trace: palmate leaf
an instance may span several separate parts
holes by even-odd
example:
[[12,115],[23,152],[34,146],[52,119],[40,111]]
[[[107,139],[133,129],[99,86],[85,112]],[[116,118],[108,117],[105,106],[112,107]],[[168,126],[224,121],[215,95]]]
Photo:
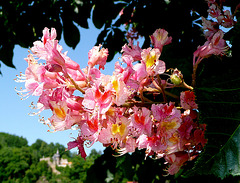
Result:
[[209,59],[204,61],[201,66],[199,74],[198,83],[196,89],[197,100],[199,105],[200,117],[200,123],[207,123],[207,128],[206,137],[208,141],[204,151],[195,164],[194,168],[186,172],[183,176],[187,177],[195,175],[214,175],[219,178],[223,179],[230,175],[235,176],[240,175],[240,99],[240,77],[237,70],[236,64],[232,58],[226,58],[222,60]]
[[[197,174],[207,175],[212,174],[222,179],[225,178],[230,175],[235,176],[239,176],[240,174],[240,145],[239,141],[240,137],[240,124],[224,146],[220,149],[218,153],[213,156],[207,161],[204,163],[202,162],[192,170],[188,172],[184,175],[185,177]],[[199,162],[201,161],[200,159]]]
[[[221,177],[219,178],[223,178],[229,175],[231,175],[235,176],[240,175],[240,142],[239,144],[240,136],[240,124],[238,127],[232,135],[227,142],[219,152],[218,154],[217,154],[213,157],[214,161],[214,163],[211,168],[212,173],[215,175]],[[211,160],[207,161],[210,162],[211,162]]]

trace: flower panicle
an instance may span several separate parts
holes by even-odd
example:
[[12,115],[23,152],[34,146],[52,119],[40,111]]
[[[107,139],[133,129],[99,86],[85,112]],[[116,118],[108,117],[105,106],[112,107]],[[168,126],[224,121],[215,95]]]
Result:
[[[20,74],[15,81],[25,84],[25,88],[18,91],[19,95],[26,98],[30,96],[37,96],[38,100],[36,105],[31,102],[30,109],[39,111],[30,113],[30,115],[38,115],[41,123],[48,125],[50,133],[67,130],[77,130],[79,133],[78,137],[68,143],[68,150],[74,148],[78,148],[80,155],[85,159],[86,157],[85,148],[90,147],[97,141],[101,143],[106,147],[109,146],[116,150],[116,156],[120,156],[125,154],[134,152],[137,149],[146,149],[146,155],[155,159],[164,158],[169,165],[168,172],[174,174],[188,161],[199,155],[207,141],[204,136],[205,128],[201,128],[197,118],[196,112],[198,108],[193,88],[184,82],[183,75],[177,68],[173,70],[172,75],[167,74],[166,64],[161,58],[161,53],[164,46],[170,44],[172,40],[167,31],[163,29],[156,30],[151,37],[153,46],[145,49],[140,48],[138,44],[134,45],[132,40],[127,44],[122,47],[122,55],[121,59],[123,64],[116,62],[115,66],[115,70],[111,76],[102,74],[101,70],[104,70],[108,54],[108,49],[101,46],[103,45],[95,46],[88,52],[88,64],[86,68],[81,69],[79,65],[68,57],[66,53],[62,53],[62,48],[56,39],[56,30],[44,28],[42,40],[34,42],[33,46],[26,60],[29,63],[24,74]],[[182,87],[183,91],[178,96],[166,90],[173,87]],[[45,110],[51,110],[51,116],[46,119],[39,114]],[[39,61],[44,60],[45,64]],[[170,97],[173,101],[168,101]]]

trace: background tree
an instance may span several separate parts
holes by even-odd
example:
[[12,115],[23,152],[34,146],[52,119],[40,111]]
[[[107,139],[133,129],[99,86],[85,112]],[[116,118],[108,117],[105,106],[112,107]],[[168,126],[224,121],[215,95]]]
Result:
[[69,167],[67,166],[66,168],[58,167],[58,169],[61,173],[62,174],[58,177],[64,178],[65,181],[66,179],[66,182],[75,182],[73,181],[79,182],[89,182],[87,181],[86,181],[87,173],[87,172],[91,167],[94,163],[95,159],[96,159],[101,156],[101,152],[98,152],[94,149],[92,149],[90,154],[89,155],[85,160],[80,156],[76,154],[73,154],[71,159],[70,160],[72,163],[71,167]]
[[0,147],[5,147],[3,146],[12,147],[24,147],[28,146],[28,144],[27,140],[23,137],[19,137],[15,135],[11,135],[6,133],[0,132]]

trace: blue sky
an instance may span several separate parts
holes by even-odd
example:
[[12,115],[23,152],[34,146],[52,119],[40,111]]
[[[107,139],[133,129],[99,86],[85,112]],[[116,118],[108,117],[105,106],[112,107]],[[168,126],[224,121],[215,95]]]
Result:
[[[0,117],[1,115],[0,124],[0,132],[4,132],[24,137],[28,140],[29,145],[33,144],[37,139],[41,139],[50,144],[50,142],[63,144],[66,148],[68,141],[74,140],[70,137],[77,137],[77,131],[70,130],[61,132],[52,133],[46,132],[49,128],[38,121],[39,117],[37,116],[29,116],[28,113],[33,112],[29,106],[32,101],[37,101],[37,97],[30,97],[25,100],[20,100],[20,97],[16,93],[14,89],[16,86],[18,90],[23,84],[14,82],[15,76],[21,72],[24,73],[27,66],[27,62],[23,59],[26,58],[28,54],[28,49],[21,48],[20,46],[16,46],[14,50],[13,64],[15,65],[16,69],[10,68],[1,63],[2,76],[0,76],[1,89],[0,92]],[[101,30],[96,29],[93,24],[89,21],[89,29],[80,28],[81,39],[79,44],[74,50],[70,48],[64,43],[63,39],[59,42],[63,47],[63,51],[68,51],[68,56],[73,60],[80,64],[81,69],[82,68],[86,67],[88,59],[88,51],[95,45],[97,37]],[[107,63],[105,71],[102,73],[107,74],[111,74],[114,69],[114,63],[119,58],[115,57],[114,61]],[[90,149],[86,147],[86,152],[88,153],[94,148],[98,150],[102,150],[104,149],[100,143],[95,143]],[[40,113],[47,118],[51,116],[50,112]]]

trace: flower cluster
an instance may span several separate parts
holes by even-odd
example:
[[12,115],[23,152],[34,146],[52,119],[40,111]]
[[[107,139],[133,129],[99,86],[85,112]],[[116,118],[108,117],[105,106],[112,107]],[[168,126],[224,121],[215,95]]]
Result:
[[236,21],[234,19],[234,15],[239,7],[239,5],[237,6],[235,11],[232,15],[229,10],[224,10],[223,2],[224,1],[220,0],[218,4],[217,1],[213,0],[207,0],[209,9],[208,8],[208,13],[210,18],[208,21],[206,18],[202,17],[202,26],[204,33],[205,37],[207,40],[204,44],[204,45],[198,47],[198,49],[194,52],[193,63],[193,84],[192,84],[194,87],[195,83],[196,71],[199,64],[203,59],[208,57],[212,55],[225,55],[228,48],[226,41],[223,39],[224,35],[224,31],[220,28],[222,27],[226,29],[227,28],[231,28],[235,25]]
[[[69,129],[74,129],[79,131],[78,137],[73,141],[68,143],[68,150],[78,146],[79,152],[84,159],[86,156],[84,149],[85,144],[89,146],[98,141],[105,146],[111,146],[120,155],[140,149],[145,149],[146,155],[155,158],[163,158],[169,163],[168,172],[174,175],[186,161],[193,159],[201,153],[202,149],[207,142],[204,136],[206,125],[202,124],[198,124],[198,106],[195,101],[195,96],[191,86],[186,84],[180,71],[175,68],[167,80],[160,77],[167,72],[165,62],[159,59],[164,46],[171,43],[172,38],[168,36],[168,32],[163,29],[158,29],[150,36],[153,46],[146,49],[139,48],[139,44],[135,45],[130,41],[122,47],[122,54],[121,61],[115,62],[115,70],[111,76],[102,74],[100,69],[104,70],[109,51],[100,45],[92,48],[88,54],[88,66],[83,69],[75,62],[68,57],[66,52],[62,53],[62,48],[56,39],[56,30],[45,28],[43,31],[43,36],[41,41],[36,41],[31,49],[32,53],[26,59],[28,66],[24,74],[20,74],[18,81],[25,82],[25,90],[20,91],[22,97],[27,97],[30,95],[39,96],[37,107],[40,112],[47,109],[52,111],[52,116],[43,122],[49,125],[52,131],[61,131]],[[176,96],[166,91],[167,88],[177,87],[183,87],[183,91]],[[174,101],[168,102],[168,94]],[[42,59],[46,63],[39,63]]]

